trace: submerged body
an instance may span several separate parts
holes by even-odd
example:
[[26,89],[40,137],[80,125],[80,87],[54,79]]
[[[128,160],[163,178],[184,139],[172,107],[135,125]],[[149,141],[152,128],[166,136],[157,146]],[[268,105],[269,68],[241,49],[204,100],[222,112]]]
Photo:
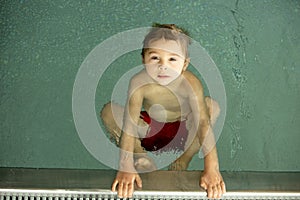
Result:
[[[189,63],[185,49],[177,40],[161,38],[149,42],[148,46],[144,46],[142,59],[145,69],[133,76],[130,82],[127,101],[125,108],[112,104],[107,104],[103,110],[101,116],[108,129],[120,147],[121,152],[120,157],[120,168],[118,173],[112,186],[114,192],[117,188],[119,197],[131,197],[133,192],[135,182],[140,188],[143,184],[137,172],[155,170],[155,163],[145,157],[146,150],[157,150],[154,145],[160,145],[165,136],[170,135],[183,137],[184,141],[180,148],[184,151],[182,155],[170,165],[169,169],[174,170],[185,170],[194,155],[198,152],[201,146],[205,156],[204,161],[204,172],[200,180],[200,186],[207,190],[208,196],[216,198],[221,196],[225,191],[225,185],[219,170],[218,160],[214,137],[211,126],[215,121],[218,115],[218,110],[217,103],[211,99],[204,97],[203,88],[199,79],[193,74],[186,70]],[[151,131],[151,120],[155,121],[157,131]],[[117,110],[117,116],[125,116],[117,119],[113,117],[112,110]],[[173,124],[168,130],[164,130],[167,123]],[[150,141],[149,137],[157,135],[155,141]],[[174,142],[170,147],[175,147],[181,142]],[[165,142],[171,144],[175,139],[171,138],[169,142]],[[175,135],[167,132],[176,130]],[[173,128],[178,123],[181,128]],[[142,110],[145,111],[144,115],[140,115]],[[161,148],[169,145],[164,143]],[[181,123],[185,126],[182,130]],[[117,126],[121,123],[121,127]]]

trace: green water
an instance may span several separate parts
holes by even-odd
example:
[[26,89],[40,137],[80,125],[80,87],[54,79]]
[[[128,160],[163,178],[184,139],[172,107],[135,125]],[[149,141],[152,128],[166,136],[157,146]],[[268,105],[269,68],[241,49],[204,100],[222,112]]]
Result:
[[[150,26],[154,22],[178,24],[188,30],[192,38],[197,41],[204,47],[216,64],[223,78],[227,96],[227,110],[224,128],[217,144],[221,170],[236,171],[300,171],[299,147],[300,135],[300,49],[300,1],[279,0],[269,1],[246,0],[242,1],[229,0],[185,1],[88,1],[47,0],[41,1],[19,0],[21,1],[1,1],[0,68],[0,167],[67,168],[98,169],[109,168],[94,158],[82,144],[75,128],[72,110],[72,95],[75,78],[79,68],[89,53],[99,44],[113,35],[131,29]],[[95,108],[98,113],[104,104],[110,100],[112,91],[118,79],[131,68],[142,64],[138,51],[133,51],[112,63],[105,72],[97,87]],[[189,169],[201,169],[204,161],[195,156]]]

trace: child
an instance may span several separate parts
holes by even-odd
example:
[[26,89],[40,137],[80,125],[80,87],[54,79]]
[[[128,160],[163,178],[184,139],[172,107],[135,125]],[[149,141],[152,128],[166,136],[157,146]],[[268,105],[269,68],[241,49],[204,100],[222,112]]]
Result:
[[[209,97],[204,97],[202,84],[198,78],[190,72],[186,70],[189,64],[188,51],[188,47],[190,40],[183,30],[172,24],[166,24],[162,25],[156,24],[146,36],[143,43],[142,60],[145,68],[131,78],[129,87],[127,102],[125,108],[113,103],[106,104],[101,112],[101,117],[106,127],[116,142],[120,147],[121,151],[120,156],[120,167],[112,186],[112,191],[118,191],[118,196],[122,198],[132,197],[135,182],[140,188],[143,182],[137,172],[156,170],[156,167],[152,160],[146,156],[146,151],[153,151],[157,153],[168,151],[183,151],[182,155],[169,166],[169,170],[185,170],[194,155],[199,151],[201,146],[204,154],[204,171],[199,183],[207,192],[208,198],[218,198],[225,193],[225,185],[219,170],[218,158],[213,133],[211,126],[216,120],[219,114],[219,108],[217,103]],[[122,124],[122,131],[119,127],[118,124]],[[113,111],[118,114],[113,116]]]

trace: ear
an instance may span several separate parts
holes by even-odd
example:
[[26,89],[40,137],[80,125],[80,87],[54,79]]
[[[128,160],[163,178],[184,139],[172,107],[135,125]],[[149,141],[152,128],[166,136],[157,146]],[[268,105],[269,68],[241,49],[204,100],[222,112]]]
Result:
[[142,56],[142,60],[143,66],[145,64],[145,60],[144,55],[140,55]]
[[187,71],[186,70],[190,62],[190,58],[186,58],[184,64],[183,71]]

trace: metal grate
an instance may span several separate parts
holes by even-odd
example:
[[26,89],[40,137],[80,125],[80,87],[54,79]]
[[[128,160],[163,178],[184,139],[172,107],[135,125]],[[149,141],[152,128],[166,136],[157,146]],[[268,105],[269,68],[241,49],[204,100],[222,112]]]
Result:
[[[80,191],[68,190],[40,190],[18,189],[0,189],[0,200],[118,200],[116,193],[114,193],[108,190],[101,190],[93,191],[85,190]],[[173,200],[177,199],[184,200],[203,200],[207,199],[204,192],[179,192],[145,191],[136,191],[134,194],[133,200]],[[228,192],[221,198],[228,200],[244,200],[248,199],[255,200],[292,200],[290,199],[299,200],[300,198],[300,193],[296,192],[272,192]]]
[[[116,171],[106,170],[74,170],[52,169],[30,169],[0,168],[0,200],[118,200],[117,193],[111,192],[110,188],[115,176]],[[244,199],[259,200],[274,200],[278,199],[283,200],[295,199],[300,200],[300,172],[283,172],[279,173],[271,172],[266,173],[260,172],[223,172],[222,175],[226,182],[227,192],[223,195],[222,199],[231,200],[240,200]],[[206,192],[199,187],[199,183],[200,171],[184,171],[180,172],[172,171],[158,171],[141,175],[143,182],[143,189],[134,191],[134,200],[173,200],[178,199],[185,200],[202,200],[207,199]]]

